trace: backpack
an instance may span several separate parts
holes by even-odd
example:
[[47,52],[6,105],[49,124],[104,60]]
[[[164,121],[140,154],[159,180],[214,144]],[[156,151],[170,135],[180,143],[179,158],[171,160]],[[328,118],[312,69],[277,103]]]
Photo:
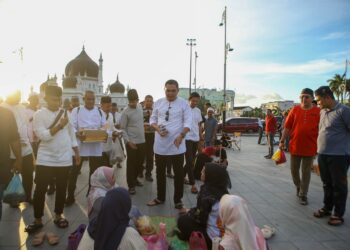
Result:
[[72,233],[69,235],[68,239],[68,243],[67,250],[77,250],[80,242],[83,236],[87,226],[84,224],[80,224],[76,230]]

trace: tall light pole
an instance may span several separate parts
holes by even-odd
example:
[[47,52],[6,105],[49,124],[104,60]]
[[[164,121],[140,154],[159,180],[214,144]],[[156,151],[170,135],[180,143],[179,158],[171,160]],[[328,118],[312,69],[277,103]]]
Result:
[[187,41],[186,45],[190,46],[190,67],[189,84],[189,96],[191,95],[191,91],[192,77],[192,47],[195,46],[196,46],[196,39],[190,38],[192,39],[187,39]]
[[229,51],[233,51],[232,47],[231,49],[229,42],[228,44],[226,40],[227,28],[227,8],[226,5],[223,13],[222,16],[222,21],[220,24],[220,26],[224,26],[224,74],[223,99],[223,103],[224,105],[222,115],[223,123],[223,128],[224,130],[226,119],[226,69],[227,55]]
[[195,68],[194,83],[195,92],[197,89],[197,80],[196,76],[197,68],[197,62],[198,54],[196,50],[195,52]]

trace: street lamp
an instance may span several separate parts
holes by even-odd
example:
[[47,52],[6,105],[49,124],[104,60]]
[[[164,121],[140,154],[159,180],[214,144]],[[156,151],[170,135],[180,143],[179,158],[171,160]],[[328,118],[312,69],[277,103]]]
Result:
[[192,47],[195,46],[196,46],[196,39],[190,38],[192,39],[187,39],[187,41],[186,45],[189,46],[190,46],[190,68],[189,85],[189,96],[191,95],[191,91],[192,75],[191,77],[192,71]]
[[196,87],[197,80],[196,76],[197,68],[197,62],[198,54],[196,50],[195,52],[195,71],[194,80],[194,84],[195,92],[197,89],[197,85]]
[[226,42],[227,28],[227,8],[226,5],[222,16],[222,22],[218,25],[220,26],[224,26],[224,78],[223,98],[224,108],[222,113],[223,125],[223,131],[224,131],[226,119],[226,68],[227,56],[228,52],[233,51],[233,48],[231,48],[229,43]]

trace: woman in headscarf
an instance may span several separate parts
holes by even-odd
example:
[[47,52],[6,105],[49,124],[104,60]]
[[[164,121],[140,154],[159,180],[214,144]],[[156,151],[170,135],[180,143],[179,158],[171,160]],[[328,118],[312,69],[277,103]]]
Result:
[[102,201],[108,191],[112,189],[115,185],[115,181],[114,172],[113,168],[103,166],[96,169],[94,173],[91,176],[91,188],[88,197],[88,214],[89,220],[91,220],[97,216],[101,207]]
[[78,250],[130,250],[147,250],[147,244],[135,229],[129,226],[129,212],[131,208],[131,200],[128,192],[126,189],[118,187],[108,191],[102,203],[101,209],[97,217],[91,221],[81,240]]
[[214,155],[215,157],[215,148],[211,146],[212,147],[207,147],[203,149],[201,153],[198,153],[195,159],[194,164],[194,175],[195,179],[200,180],[201,178],[201,172],[205,164],[205,163],[214,161],[213,160]]
[[202,171],[201,179],[204,183],[201,187],[197,199],[197,203],[196,207],[192,208],[185,214],[178,218],[177,225],[179,230],[178,237],[183,240],[189,240],[192,231],[198,231],[202,233],[206,240],[208,249],[211,249],[212,245],[212,238],[219,237],[223,234],[220,220],[219,219],[219,202],[222,196],[228,193],[227,186],[228,174],[225,168],[222,168],[218,163],[206,163]]
[[247,204],[245,200],[238,196],[232,195],[224,195],[220,201],[220,217],[225,230],[224,236],[223,236],[219,246],[226,250],[267,250],[267,245],[263,235],[260,229],[256,227],[252,217],[249,212]]

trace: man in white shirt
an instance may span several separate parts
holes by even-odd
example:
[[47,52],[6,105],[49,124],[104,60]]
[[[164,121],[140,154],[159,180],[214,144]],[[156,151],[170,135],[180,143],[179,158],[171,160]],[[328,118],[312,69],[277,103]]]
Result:
[[202,117],[200,109],[197,106],[200,99],[200,95],[196,92],[192,92],[189,98],[189,103],[191,108],[192,116],[192,125],[191,130],[187,133],[186,138],[186,151],[185,155],[186,163],[184,167],[185,176],[188,175],[188,180],[185,180],[185,184],[192,185],[191,192],[195,194],[199,192],[198,191],[195,185],[195,181],[193,172],[194,166],[194,161],[196,153],[197,153],[199,140],[203,138],[201,128]]
[[[28,134],[28,122],[27,117],[26,110],[24,106],[20,104],[21,97],[21,93],[17,90],[16,92],[7,97],[5,101],[0,105],[9,110],[14,114],[16,121],[19,135],[20,135],[21,148],[22,162],[23,162],[21,175],[22,175],[23,188],[24,188],[26,195],[26,201],[32,204],[32,199],[33,173],[34,169],[32,149],[29,139]],[[11,154],[11,160],[13,163],[16,159],[12,151]],[[18,207],[19,204],[11,204],[12,207]],[[1,122],[6,122],[5,120]]]
[[28,122],[27,129],[28,127],[28,134],[29,140],[31,144],[35,158],[37,157],[38,143],[38,139],[34,132],[33,127],[33,119],[34,113],[38,110],[39,102],[39,95],[35,93],[34,93],[29,96],[28,101],[29,103],[26,109],[27,118]]
[[[89,159],[89,186],[88,193],[90,189],[90,177],[95,170],[102,165],[103,142],[86,143],[82,142],[85,138],[81,131],[85,129],[105,129],[106,122],[106,118],[102,111],[97,107],[95,105],[95,95],[93,91],[86,91],[84,97],[84,104],[86,105],[74,108],[71,114],[72,118],[72,122],[78,139],[78,143],[80,155]],[[77,178],[79,174],[81,167],[81,163],[79,166],[72,168],[72,171],[70,172],[68,184],[66,204],[67,206],[72,205],[75,201],[74,194],[76,187]]]
[[[114,126],[116,129],[120,129],[120,123],[121,113],[118,112],[118,108],[117,103],[112,103],[111,113],[112,113],[113,120]],[[124,147],[121,136],[120,138],[119,136],[114,143],[115,143],[119,142],[122,150],[125,155],[124,150],[125,152]],[[122,163],[118,162],[116,163],[118,168],[122,168],[121,164]]]
[[130,89],[127,94],[128,100],[128,105],[123,111],[121,115],[120,123],[120,127],[123,132],[123,138],[126,146],[127,158],[127,182],[129,189],[129,194],[135,194],[136,192],[135,187],[144,185],[137,179],[138,174],[142,171],[143,166],[142,166],[144,158],[145,146],[144,124],[143,121],[143,110],[140,104],[138,103],[139,99],[137,91],[134,89]]
[[150,122],[156,131],[155,138],[154,148],[156,164],[157,182],[157,198],[146,204],[149,206],[156,206],[165,202],[166,194],[166,165],[168,160],[172,162],[174,174],[174,198],[175,208],[179,209],[183,208],[182,198],[183,196],[184,174],[183,168],[184,156],[186,149],[184,138],[192,126],[192,116],[190,107],[185,100],[178,96],[179,88],[177,81],[173,80],[168,80],[165,84],[165,93],[166,97],[160,99],[155,102]]
[[36,185],[34,193],[33,206],[34,204],[34,222],[26,226],[25,232],[32,233],[43,227],[42,218],[44,214],[45,200],[45,195],[50,181],[55,177],[56,183],[55,213],[54,222],[58,228],[65,228],[69,225],[68,221],[64,218],[63,213],[66,191],[68,176],[69,172],[72,167],[72,148],[74,151],[74,156],[76,165],[80,165],[80,158],[73,126],[70,122],[70,115],[65,111],[60,108],[62,103],[61,99],[62,95],[62,88],[55,86],[47,86],[45,90],[45,100],[47,103],[47,108],[43,108],[36,112],[33,119],[34,130],[40,141],[38,152],[35,181]]

